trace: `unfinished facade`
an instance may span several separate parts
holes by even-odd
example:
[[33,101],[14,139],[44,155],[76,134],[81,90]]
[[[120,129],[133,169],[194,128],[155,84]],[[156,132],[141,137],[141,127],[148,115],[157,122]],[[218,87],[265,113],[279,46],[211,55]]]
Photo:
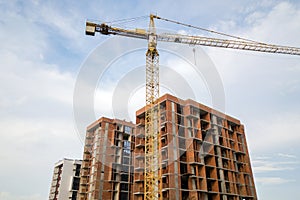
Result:
[[132,153],[134,138],[134,124],[125,121],[114,119],[109,119],[103,117],[93,123],[87,128],[81,172],[81,176],[78,199],[83,200],[87,200],[110,199],[115,200],[119,199],[126,200],[130,199],[130,195],[133,181],[133,170],[132,159],[133,161]]
[[[256,200],[257,198],[244,130],[244,126],[236,119],[191,100],[181,100],[168,94],[163,96],[159,99],[160,109],[160,162],[162,195],[163,199],[185,200],[189,199],[198,200]],[[144,189],[144,154],[145,142],[144,138],[145,126],[145,107],[136,112],[136,126],[134,156],[134,175],[132,199],[139,200],[143,199]]]
[[55,164],[51,185],[50,187],[49,200],[64,200],[68,199],[72,200],[76,200],[77,194],[79,188],[80,174],[80,170],[82,161],[80,160],[68,159],[64,158],[64,159],[59,161]]

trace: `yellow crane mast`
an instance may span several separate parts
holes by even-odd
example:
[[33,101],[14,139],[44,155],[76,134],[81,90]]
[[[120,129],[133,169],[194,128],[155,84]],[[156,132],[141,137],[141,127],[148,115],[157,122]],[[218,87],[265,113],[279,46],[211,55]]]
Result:
[[154,24],[154,20],[153,15],[150,15],[149,33],[148,42],[148,49],[146,55],[146,99],[145,122],[145,152],[144,189],[144,199],[149,200],[159,199],[161,190],[161,177],[159,168],[160,164],[159,165],[160,160],[159,151],[160,144],[159,119],[160,114],[159,109],[160,105],[156,102],[159,97],[159,56],[158,52],[156,48],[157,44],[157,38]]
[[151,14],[150,19],[149,30],[137,29],[132,30],[115,27],[110,26],[104,23],[99,24],[86,21],[86,35],[90,35],[94,36],[96,32],[106,35],[117,35],[148,40],[148,49],[146,53],[146,100],[145,123],[145,152],[144,199],[149,200],[155,200],[162,199],[161,170],[159,170],[160,164],[160,159],[159,150],[160,146],[159,115],[160,117],[159,105],[157,101],[159,97],[159,54],[156,47],[158,41],[179,43],[197,45],[235,49],[261,52],[285,54],[300,55],[300,48],[262,43],[233,36],[221,33],[217,33],[225,36],[229,36],[236,39],[223,39],[207,37],[186,35],[167,33],[156,33],[154,22],[154,19],[160,19],[166,21],[215,33],[216,32],[186,24],[163,18]]

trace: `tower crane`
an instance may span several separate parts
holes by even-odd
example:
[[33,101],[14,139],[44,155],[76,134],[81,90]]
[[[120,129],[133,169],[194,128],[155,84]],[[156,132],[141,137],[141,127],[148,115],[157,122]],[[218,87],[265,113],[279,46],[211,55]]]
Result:
[[[144,199],[149,200],[162,199],[162,191],[161,170],[159,170],[160,159],[159,152],[160,143],[159,118],[160,114],[158,102],[159,94],[159,54],[157,50],[157,41],[179,43],[193,45],[197,45],[235,49],[242,50],[262,52],[282,54],[300,55],[300,48],[262,43],[221,33],[217,33],[225,36],[229,36],[235,39],[222,39],[209,37],[185,35],[169,33],[156,33],[154,22],[154,19],[158,19],[183,25],[196,28],[196,27],[179,22],[159,17],[159,16],[151,14],[150,17],[149,29],[136,29],[132,30],[110,26],[104,22],[100,24],[87,21],[86,24],[86,35],[94,36],[96,32],[98,32],[104,35],[115,35],[148,40],[148,49],[146,53],[146,92],[145,127],[145,148],[144,191]],[[198,29],[207,30],[207,29],[198,28]],[[209,31],[216,33],[215,31]]]

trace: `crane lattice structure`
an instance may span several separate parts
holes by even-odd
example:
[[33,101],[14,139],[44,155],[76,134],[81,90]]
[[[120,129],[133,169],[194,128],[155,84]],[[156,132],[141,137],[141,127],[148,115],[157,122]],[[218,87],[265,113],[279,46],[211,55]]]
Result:
[[[238,37],[201,28],[175,21],[159,17],[159,16],[150,14],[150,19],[149,30],[141,29],[136,29],[132,30],[110,26],[105,23],[100,24],[86,21],[86,35],[90,35],[94,36],[96,32],[106,35],[117,35],[148,40],[148,49],[146,53],[146,99],[145,122],[145,148],[144,193],[144,199],[149,200],[155,200],[162,199],[162,184],[161,177],[159,149],[160,149],[160,135],[159,126],[160,128],[159,118],[160,114],[158,101],[159,95],[159,54],[157,50],[157,41],[180,43],[192,45],[197,45],[235,49],[242,50],[262,52],[283,54],[300,55],[300,48],[262,43]],[[154,22],[154,19],[159,19],[170,22],[219,34],[225,36],[229,36],[235,39],[224,39],[208,37],[186,35],[167,33],[156,33]]]

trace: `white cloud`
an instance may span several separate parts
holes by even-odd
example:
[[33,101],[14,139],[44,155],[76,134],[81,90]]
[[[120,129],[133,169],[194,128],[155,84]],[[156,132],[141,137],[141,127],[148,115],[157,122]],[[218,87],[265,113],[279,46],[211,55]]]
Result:
[[292,4],[287,2],[282,2],[277,5],[265,16],[257,17],[255,21],[255,25],[250,34],[259,40],[262,40],[268,42],[279,43],[294,46],[300,46],[300,41],[297,36],[297,32],[299,35],[300,27],[298,22],[300,18],[300,12],[299,8]]
[[[46,61],[49,57],[48,53],[53,51],[47,30],[43,29],[36,24],[32,15],[36,14],[39,10],[32,12],[33,10],[24,7],[15,2],[9,2],[13,5],[4,6],[0,8],[0,27],[4,34],[0,34],[1,47],[0,52],[1,65],[0,82],[1,87],[0,94],[0,106],[1,110],[0,117],[1,136],[0,145],[0,155],[1,159],[0,174],[2,181],[0,181],[0,199],[32,200],[39,199],[45,199],[49,190],[53,163],[64,157],[77,157],[81,155],[81,143],[74,129],[73,121],[72,108],[74,77],[74,73],[62,69],[67,66],[61,66],[58,60],[52,60],[50,64]],[[15,4],[16,9],[12,11]],[[25,13],[30,13],[30,17]]]
[[279,153],[278,152],[278,156],[280,156],[286,158],[297,158],[297,156],[291,154]]
[[278,177],[258,177],[257,179],[256,177],[256,182],[257,182],[263,185],[274,185],[283,184],[291,182],[295,182],[295,180],[290,179],[286,179]]
[[251,145],[251,149],[255,149],[257,152],[274,148],[283,149],[287,148],[292,145],[297,145],[299,140],[300,140],[300,136],[298,131],[296,131],[300,129],[300,124],[298,123],[300,120],[300,114],[288,113],[283,114],[274,114],[271,116],[259,118],[258,120],[253,120],[248,123],[248,132],[247,136]]
[[28,196],[22,195],[18,196],[7,192],[1,192],[0,190],[0,199],[3,200],[39,200],[47,198],[44,195],[44,197],[39,194],[29,195]]
[[4,104],[1,105],[2,108],[22,107],[35,101],[39,101],[39,104],[45,104],[47,101],[52,100],[61,103],[72,105],[72,88],[74,83],[74,79],[70,73],[63,73],[58,71],[56,66],[45,64],[39,61],[29,60],[23,60],[12,54],[10,56],[1,54],[0,58],[6,65],[1,67],[2,72],[0,75],[1,79],[0,82],[2,86],[0,101]]
[[265,161],[258,161],[254,160],[253,162],[252,160],[253,167],[253,171],[256,173],[262,173],[278,171],[294,170],[297,168],[294,166],[298,164],[298,162],[283,162]]
[[[290,176],[290,174],[296,174],[297,169],[298,171],[299,161],[295,160],[296,156],[285,153],[278,153],[276,154],[267,154],[267,156],[253,156],[252,163],[252,167],[255,177],[255,182],[262,185],[275,185],[287,183],[296,181],[296,176]],[[294,177],[293,179],[289,177]]]
[[109,117],[113,117],[112,108],[112,104],[113,88],[109,87],[107,88],[98,88],[95,93],[95,99],[94,103],[96,116],[102,116]]
[[[8,10],[3,11],[3,9],[1,9],[0,17],[6,20],[0,20],[3,23],[0,23],[1,30],[5,30],[5,34],[0,34],[1,45],[2,47],[0,51],[2,56],[7,57],[12,57],[14,53],[18,58],[23,59],[34,59],[39,60],[41,55],[43,55],[47,50],[47,43],[45,40],[46,36],[44,32],[42,31],[28,20],[24,19],[24,17],[17,14],[13,12],[9,12]],[[6,62],[1,62],[3,68]]]
[[[300,46],[300,40],[298,36],[300,33],[300,11],[299,7],[287,2],[282,2],[271,8],[271,10],[263,10],[258,12],[253,12],[246,16],[246,20],[244,26],[239,26],[239,24],[235,24],[235,20],[225,21],[221,21],[218,26],[220,30],[230,34],[263,42],[277,44],[292,46]],[[275,65],[273,68],[275,70],[279,66],[286,68],[293,68],[295,61],[300,59],[296,56],[282,56],[278,54],[254,53],[246,51],[233,51],[215,48],[209,48],[208,52],[227,81],[231,80],[237,83],[238,79],[237,75],[250,70],[260,70],[265,73],[264,66]],[[260,69],[256,69],[255,66],[260,66]],[[285,66],[281,66],[284,62]]]
[[[45,100],[48,98],[63,102],[71,105],[72,101],[71,97],[74,80],[71,73],[59,71],[59,66],[57,65],[46,63],[43,58],[48,52],[48,46],[50,42],[47,37],[47,33],[44,31],[29,19],[22,16],[21,12],[10,12],[10,10],[1,9],[4,10],[0,15],[4,22],[0,26],[3,31],[4,29],[6,34],[0,34],[0,39],[2,47],[0,51],[1,67],[0,81],[2,87],[0,91],[2,107],[5,106],[23,105],[27,102],[34,100],[32,99]],[[25,9],[21,7],[20,10]]]
[[272,172],[277,171],[294,170],[295,168],[295,166],[288,166],[292,164],[293,165],[298,164],[294,162],[290,163],[292,162],[277,163],[279,162],[269,162],[255,161],[255,160],[251,162],[254,165],[253,168],[254,173],[259,173]]
[[63,157],[72,158],[78,158],[82,153],[81,142],[74,129],[72,121],[72,116],[65,116],[66,120],[60,119],[33,119],[29,117],[21,118],[5,119],[1,118],[0,126],[1,128],[0,153],[0,157],[2,161],[0,167],[2,180],[7,180],[0,182],[1,191],[7,191],[17,196],[12,196],[13,199],[20,199],[17,195],[24,195],[36,193],[40,195],[46,195],[49,191],[49,185],[51,180],[54,163]]
[[37,21],[44,24],[49,26],[55,30],[60,36],[74,42],[69,43],[67,44],[78,43],[82,43],[77,39],[84,35],[83,32],[78,30],[79,28],[83,28],[84,24],[81,25],[80,23],[84,22],[84,20],[86,20],[81,18],[81,11],[77,8],[73,6],[71,6],[67,8],[62,5],[64,4],[59,4],[55,2],[50,1],[46,1],[48,2],[39,5],[39,10],[36,16],[35,15]]

